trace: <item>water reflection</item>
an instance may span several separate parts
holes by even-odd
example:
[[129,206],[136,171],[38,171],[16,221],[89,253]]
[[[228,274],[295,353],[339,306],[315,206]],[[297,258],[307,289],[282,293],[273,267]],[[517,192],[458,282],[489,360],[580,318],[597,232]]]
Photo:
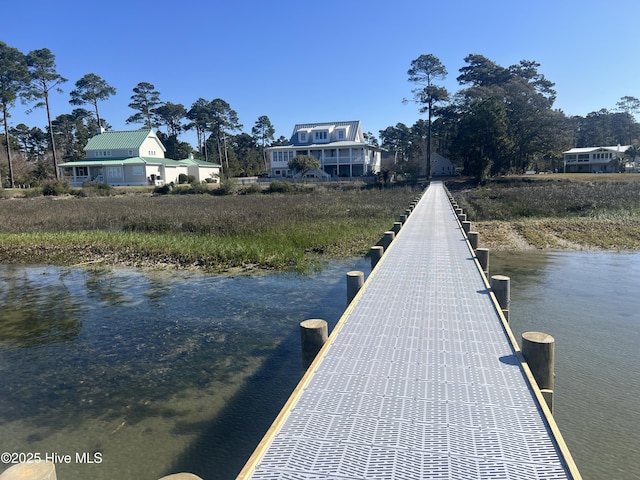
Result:
[[81,303],[76,300],[65,283],[65,272],[61,270],[56,277],[59,281],[52,283],[44,279],[32,279],[24,269],[16,267],[6,267],[2,273],[3,280],[0,285],[0,345],[7,347],[19,347],[23,348],[41,346],[48,343],[65,342],[75,339],[80,334],[82,323],[81,316],[82,312]]
[[514,254],[496,252],[491,261],[491,273],[510,275],[512,293],[510,324],[518,339],[524,331],[543,331],[554,336],[556,344],[555,417],[584,478],[615,478],[619,480],[637,479],[640,471],[640,458],[636,453],[640,443],[640,418],[637,414],[637,399],[640,392],[640,352],[637,347],[637,340],[640,336],[640,303],[636,289],[640,282],[640,254],[601,252],[560,253],[522,252]]
[[366,271],[366,264],[335,263],[312,276],[283,274],[260,277],[229,277],[122,270],[80,270],[51,267],[36,268],[0,267],[2,312],[0,354],[0,382],[4,389],[0,401],[0,446],[18,451],[51,451],[73,455],[77,451],[101,451],[104,459],[102,465],[59,465],[57,477],[66,479],[157,478],[180,469],[199,473],[205,478],[234,478],[297,382],[301,372],[298,323],[305,318],[324,318],[334,325],[345,307],[344,273],[354,268]]

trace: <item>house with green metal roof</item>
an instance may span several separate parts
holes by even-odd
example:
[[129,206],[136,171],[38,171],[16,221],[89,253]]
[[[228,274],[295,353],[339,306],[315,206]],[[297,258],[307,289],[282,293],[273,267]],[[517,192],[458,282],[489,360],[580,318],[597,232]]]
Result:
[[178,183],[179,174],[193,175],[197,181],[213,180],[218,181],[221,169],[220,165],[191,158],[179,160],[165,158],[166,149],[152,129],[142,129],[131,131],[103,131],[91,138],[85,147],[85,159],[59,164],[61,176],[75,186],[80,186],[87,182],[98,182],[118,186],[162,185],[168,183]]

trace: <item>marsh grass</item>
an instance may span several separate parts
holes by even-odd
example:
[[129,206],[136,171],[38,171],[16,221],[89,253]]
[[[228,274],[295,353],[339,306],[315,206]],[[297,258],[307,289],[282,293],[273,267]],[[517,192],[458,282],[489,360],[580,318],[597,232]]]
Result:
[[472,222],[508,222],[510,230],[516,233],[532,247],[548,249],[581,248],[640,250],[640,175],[596,175],[546,175],[531,177],[510,177],[495,180],[481,186],[472,186],[462,183],[449,184],[450,189]]
[[218,197],[209,195],[148,196],[144,195],[78,198],[38,198],[5,200],[0,202],[0,257],[5,261],[72,264],[87,262],[101,262],[140,266],[168,266],[221,271],[239,269],[292,269],[303,270],[312,268],[324,257],[340,257],[366,254],[418,193],[408,188],[393,190],[319,190],[304,194],[235,195]]

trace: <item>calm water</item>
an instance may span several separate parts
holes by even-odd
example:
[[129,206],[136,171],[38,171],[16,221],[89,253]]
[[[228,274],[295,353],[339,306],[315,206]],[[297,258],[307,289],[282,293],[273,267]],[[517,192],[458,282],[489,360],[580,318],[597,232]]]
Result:
[[504,274],[511,277],[511,326],[518,339],[523,331],[543,331],[554,336],[556,345],[555,384],[555,418],[584,479],[603,479],[636,480],[640,478],[640,351],[640,253],[535,253],[499,254],[495,252],[490,260],[491,274]]
[[[346,299],[345,273],[355,268],[367,272],[367,261],[330,263],[322,272],[307,276],[288,274],[234,278],[194,274],[154,273],[125,270],[97,271],[50,267],[32,268],[0,266],[0,451],[71,455],[72,463],[56,465],[59,480],[154,479],[180,471],[191,471],[207,479],[234,479],[300,378],[301,366],[298,323],[307,318],[325,318],[332,327],[344,311]],[[76,462],[76,452],[102,462],[93,464]]]
[[[194,274],[154,273],[125,270],[97,271],[50,267],[0,267],[0,451],[72,455],[71,464],[57,464],[58,479],[154,479],[179,471],[191,471],[208,480],[234,478],[301,376],[298,322],[306,318],[325,318],[332,326],[345,307],[345,273],[352,268],[368,272],[368,260],[330,263],[323,271],[306,277],[288,274],[232,278]],[[542,330],[556,338],[556,420],[585,479],[639,479],[640,418],[637,399],[640,394],[640,317],[637,290],[640,285],[640,255],[603,253],[491,254],[491,274],[506,274],[512,278],[511,326],[517,335],[526,330]],[[86,453],[88,458],[101,458],[101,464],[76,463],[75,453]]]

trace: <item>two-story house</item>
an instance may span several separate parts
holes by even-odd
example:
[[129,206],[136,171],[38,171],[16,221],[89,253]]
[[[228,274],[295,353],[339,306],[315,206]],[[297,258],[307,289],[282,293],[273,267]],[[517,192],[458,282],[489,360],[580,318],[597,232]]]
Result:
[[292,177],[294,173],[288,167],[288,162],[298,155],[312,155],[320,161],[322,171],[332,178],[343,177],[357,177],[377,173],[380,169],[381,149],[365,142],[360,121],[335,122],[300,124],[295,125],[288,145],[270,147],[266,149],[270,160],[270,176],[275,177]]
[[172,182],[178,183],[179,174],[192,175],[199,181],[219,178],[221,165],[193,159],[174,160],[165,158],[166,149],[153,131],[149,129],[128,131],[102,131],[90,139],[84,149],[86,155],[84,160],[62,163],[58,165],[62,178],[66,179],[74,186],[80,186],[86,182],[102,182],[114,185],[140,186],[145,185],[161,185]]
[[590,147],[582,148],[573,148],[567,151],[563,152],[565,169],[566,173],[615,173],[619,171],[624,164],[623,158],[626,151],[630,146],[619,146]]

